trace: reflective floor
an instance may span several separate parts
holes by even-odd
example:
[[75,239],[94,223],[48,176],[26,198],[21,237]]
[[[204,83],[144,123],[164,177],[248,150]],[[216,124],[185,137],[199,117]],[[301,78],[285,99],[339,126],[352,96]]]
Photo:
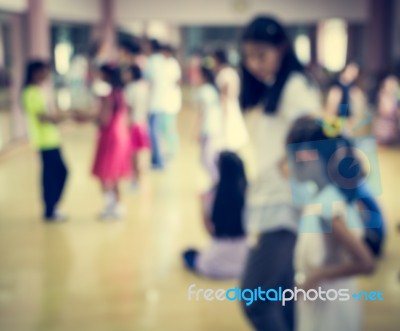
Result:
[[[199,278],[185,271],[181,265],[180,252],[188,246],[201,246],[206,244],[207,236],[201,225],[198,195],[208,185],[199,163],[199,157],[193,132],[193,117],[189,109],[180,115],[180,130],[183,138],[180,155],[165,172],[149,172],[139,193],[131,193],[128,184],[123,185],[123,198],[127,213],[124,222],[102,223],[96,220],[102,201],[97,182],[89,175],[95,131],[91,126],[76,127],[71,125],[66,128],[64,152],[70,171],[70,175],[63,208],[70,216],[69,223],[48,225],[40,221],[40,206],[38,186],[38,160],[36,154],[25,146],[0,158],[0,331],[101,331],[148,330],[157,331],[250,330],[236,302],[188,302],[187,289],[190,284],[195,284],[200,288],[227,288],[235,286],[235,282],[217,282]],[[400,184],[400,151],[380,150],[384,194],[380,198],[389,222],[390,234],[386,256],[373,277],[361,279],[361,290],[384,292],[384,302],[366,302],[364,321],[366,331],[395,331],[400,329],[400,239],[398,227],[400,222],[399,192]]]

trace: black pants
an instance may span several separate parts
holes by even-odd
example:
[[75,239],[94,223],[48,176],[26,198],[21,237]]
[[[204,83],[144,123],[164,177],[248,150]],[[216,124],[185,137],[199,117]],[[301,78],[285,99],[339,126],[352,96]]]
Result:
[[42,190],[44,206],[44,216],[46,219],[50,219],[54,216],[55,208],[59,201],[62,195],[67,177],[67,169],[63,160],[60,149],[56,148],[57,149],[45,150],[41,150],[42,168]]
[[[258,243],[249,253],[247,262],[242,281],[241,288],[255,289],[260,287],[265,291],[269,289],[277,289],[282,286],[283,289],[293,289],[294,285],[294,277],[293,258],[296,239],[296,235],[289,231],[283,229],[278,231],[264,233],[259,239]],[[245,313],[255,330],[260,331],[293,331],[295,318],[294,313],[294,305],[293,301],[287,301],[283,307],[281,301],[263,301],[259,300],[253,302],[250,306],[246,306],[244,301],[242,301]]]

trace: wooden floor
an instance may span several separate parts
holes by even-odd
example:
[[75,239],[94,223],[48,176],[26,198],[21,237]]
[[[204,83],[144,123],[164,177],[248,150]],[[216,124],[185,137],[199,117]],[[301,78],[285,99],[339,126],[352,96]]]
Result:
[[[203,288],[229,288],[237,283],[211,281],[196,277],[183,269],[180,258],[181,251],[188,246],[202,246],[208,241],[201,224],[197,194],[208,185],[198,161],[199,157],[192,130],[192,115],[187,111],[180,116],[182,143],[180,156],[166,171],[149,173],[140,193],[130,193],[128,185],[123,186],[123,198],[127,211],[125,221],[102,224],[95,219],[102,202],[97,182],[89,175],[95,132],[90,126],[70,127],[64,135],[65,155],[70,171],[64,206],[70,217],[68,224],[46,225],[40,219],[40,204],[38,186],[38,158],[29,148],[24,148],[0,158],[0,331],[137,331],[179,331],[250,330],[236,302],[188,302],[187,288],[192,283]],[[364,322],[366,331],[400,331],[400,237],[397,228],[400,218],[400,151],[380,150],[384,194],[380,198],[389,222],[389,239],[386,256],[375,275],[361,280],[361,289],[383,291],[384,302],[369,302],[365,305]]]

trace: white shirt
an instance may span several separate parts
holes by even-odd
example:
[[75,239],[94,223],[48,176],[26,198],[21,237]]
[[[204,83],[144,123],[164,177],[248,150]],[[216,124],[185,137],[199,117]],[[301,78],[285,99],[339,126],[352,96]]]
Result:
[[169,92],[167,92],[168,98],[166,105],[166,111],[170,113],[175,113],[179,112],[182,106],[182,96],[181,89],[179,83],[182,77],[182,74],[180,66],[178,62],[175,58],[171,57],[166,60],[167,64],[167,72],[166,79],[168,79],[169,88]]
[[165,112],[168,98],[169,88],[168,72],[167,59],[161,54],[156,54],[150,55],[148,62],[146,71],[145,76],[148,80],[150,84],[150,113],[156,113]]
[[233,68],[229,67],[224,67],[226,68],[221,69],[216,78],[216,83],[218,87],[218,88],[227,87],[227,89],[228,97],[237,101],[239,96],[240,90],[240,79],[238,73]]
[[346,199],[334,185],[328,185],[319,192],[317,192],[308,205],[304,207],[302,217],[299,221],[299,234],[296,246],[295,264],[297,272],[306,275],[311,273],[317,268],[332,263],[337,263],[351,258],[341,245],[337,243],[335,237],[330,235],[333,217],[341,217],[345,221],[348,228],[356,237],[361,238],[364,232],[363,227],[363,222],[361,218],[360,213],[355,202],[348,204]]
[[[333,185],[328,185],[314,196],[309,207],[304,210],[300,223],[300,229],[295,250],[295,256],[296,282],[302,284],[315,270],[325,266],[329,266],[344,263],[351,263],[352,259],[349,253],[331,232],[331,223],[334,216],[342,216],[348,228],[357,239],[361,240],[364,232],[362,220],[356,203],[348,204],[338,189]],[[302,331],[314,331],[361,330],[362,313],[359,300],[337,301],[324,301],[319,299],[315,301],[305,300],[299,300],[297,308],[298,313],[297,330]],[[318,284],[323,291],[347,289],[350,294],[359,292],[355,277],[341,277],[322,281]]]
[[125,100],[130,109],[131,113],[131,123],[146,123],[149,106],[149,86],[147,82],[143,80],[140,80],[135,82],[131,82],[126,86],[124,90],[124,94]]
[[200,110],[202,113],[201,134],[208,137],[212,136],[214,137],[222,135],[222,109],[220,105],[219,95],[216,89],[213,85],[209,84],[204,84],[198,89],[197,94],[197,100]]
[[295,218],[297,217],[296,211],[292,206],[292,201],[289,180],[284,177],[280,169],[280,163],[284,158],[286,151],[285,141],[288,133],[294,121],[303,115],[320,112],[322,104],[320,93],[316,86],[300,73],[293,73],[288,79],[282,93],[277,112],[271,115],[264,113],[263,109],[255,109],[247,114],[246,121],[254,155],[246,160],[246,169],[250,169],[250,182],[247,199],[247,231],[255,233],[282,228],[296,231],[297,227]]
[[236,151],[240,150],[248,141],[248,135],[243,118],[239,102],[240,82],[239,76],[235,69],[229,67],[225,67],[217,74],[216,83],[220,91],[224,91],[226,93],[224,103],[223,101],[224,111],[224,133],[225,147],[227,150]]

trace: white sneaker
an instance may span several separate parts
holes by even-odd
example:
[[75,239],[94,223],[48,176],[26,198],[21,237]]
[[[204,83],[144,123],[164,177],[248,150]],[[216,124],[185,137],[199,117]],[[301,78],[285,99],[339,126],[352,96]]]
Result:
[[100,213],[99,218],[99,219],[104,221],[111,220],[119,220],[123,216],[124,212],[123,208],[119,205],[117,205],[115,206],[110,208],[106,208],[103,212]]
[[57,210],[53,213],[55,214],[51,217],[45,218],[45,221],[49,223],[59,223],[64,222],[69,218],[66,215],[58,210]]
[[139,191],[139,182],[137,181],[132,181],[130,185],[130,191],[134,193]]

